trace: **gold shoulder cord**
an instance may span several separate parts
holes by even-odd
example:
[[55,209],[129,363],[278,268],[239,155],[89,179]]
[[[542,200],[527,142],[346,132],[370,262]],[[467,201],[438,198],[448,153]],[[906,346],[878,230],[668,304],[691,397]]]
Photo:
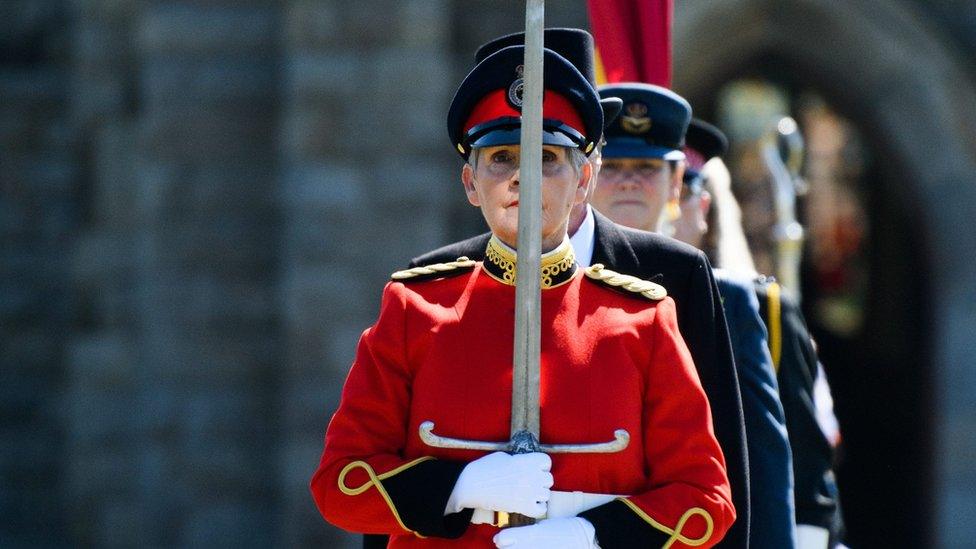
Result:
[[[364,461],[354,461],[346,465],[340,472],[338,479],[338,487],[343,494],[350,496],[357,496],[365,492],[370,488],[375,486],[377,490],[388,506],[397,522],[404,530],[412,533],[416,536],[421,538],[425,537],[407,527],[403,522],[389,495],[383,486],[381,481],[400,473],[422,462],[435,459],[429,455],[412,461],[385,473],[377,475],[370,465]],[[369,477],[367,482],[357,488],[350,488],[345,485],[345,479],[349,472],[357,468],[363,468]]]
[[667,295],[666,289],[661,285],[629,275],[621,274],[606,268],[601,264],[595,264],[584,270],[587,277],[604,283],[611,286],[620,288],[627,291],[638,294],[648,299],[655,301],[663,300]]
[[438,263],[394,272],[391,276],[391,280],[400,281],[407,280],[415,277],[440,273],[447,273],[457,270],[475,266],[476,262],[463,256],[454,261],[445,263]]
[[781,307],[780,285],[775,282],[771,282],[767,287],[768,313],[769,345],[773,364],[774,372],[778,373],[781,358],[782,346]]
[[[676,541],[691,547],[697,547],[703,545],[711,538],[714,528],[713,519],[705,509],[698,507],[689,508],[679,519],[674,529],[669,528],[655,520],[627,498],[617,498],[642,519],[656,529],[671,536],[661,549],[669,549]],[[682,531],[689,519],[696,515],[702,517],[706,523],[706,530],[702,537],[694,539],[683,536]]]

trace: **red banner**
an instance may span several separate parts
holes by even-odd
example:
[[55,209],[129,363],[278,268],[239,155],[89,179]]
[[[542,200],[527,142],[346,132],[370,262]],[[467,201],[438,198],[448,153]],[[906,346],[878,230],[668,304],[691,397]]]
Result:
[[600,83],[629,82],[642,82],[671,87],[671,25],[673,10],[673,0],[587,0],[592,30],[597,50],[597,78]]

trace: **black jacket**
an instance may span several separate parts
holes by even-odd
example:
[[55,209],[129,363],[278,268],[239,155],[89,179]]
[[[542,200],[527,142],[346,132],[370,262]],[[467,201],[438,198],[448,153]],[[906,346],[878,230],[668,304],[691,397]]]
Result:
[[[725,456],[737,519],[718,547],[747,548],[749,517],[748,471],[744,420],[738,380],[733,360],[729,334],[717,287],[708,260],[702,251],[675,240],[653,233],[630,229],[616,224],[594,210],[595,224],[594,249],[591,264],[601,263],[612,270],[653,281],[664,286],[676,304],[679,328],[691,353],[712,410],[715,434]],[[410,266],[452,261],[462,256],[481,261],[491,234],[486,234],[448,245],[413,259]],[[385,547],[380,537],[367,536],[365,547]]]
[[[796,524],[807,524],[829,529],[832,547],[843,529],[839,505],[838,491],[833,471],[834,450],[818,424],[814,398],[814,386],[818,373],[818,358],[802,314],[795,300],[787,293],[779,297],[780,315],[778,324],[781,341],[781,354],[777,370],[777,378],[793,459]],[[762,277],[755,282],[761,315],[771,334],[775,329],[771,324],[769,301],[769,280]]]

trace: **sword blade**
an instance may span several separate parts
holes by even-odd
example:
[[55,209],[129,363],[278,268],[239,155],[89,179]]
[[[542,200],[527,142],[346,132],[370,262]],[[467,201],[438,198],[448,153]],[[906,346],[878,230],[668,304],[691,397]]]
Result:
[[544,0],[527,0],[521,129],[518,232],[516,274],[515,333],[513,365],[513,389],[511,431],[514,439],[516,434],[524,431],[534,435],[537,442],[539,434],[539,400],[541,299],[540,293],[542,148],[543,48]]

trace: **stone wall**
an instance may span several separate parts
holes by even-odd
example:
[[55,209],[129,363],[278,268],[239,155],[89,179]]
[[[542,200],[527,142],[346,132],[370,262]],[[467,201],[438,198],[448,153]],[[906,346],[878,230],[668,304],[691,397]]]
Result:
[[280,491],[276,479],[278,366],[283,352],[276,282],[282,225],[278,195],[276,138],[279,104],[279,4],[270,1],[226,2],[199,4],[168,2],[93,2],[77,6],[75,78],[79,92],[72,100],[78,147],[89,179],[84,197],[92,210],[77,238],[74,259],[76,292],[84,307],[73,332],[67,368],[68,499],[71,539],[84,544],[175,546],[270,544],[274,540]]
[[66,481],[65,433],[62,422],[62,394],[72,310],[69,257],[73,246],[73,235],[84,209],[77,201],[81,175],[72,146],[66,102],[69,93],[69,41],[64,32],[69,20],[66,2],[20,0],[2,3],[0,16],[3,21],[0,37],[0,266],[0,518],[0,546],[9,540],[25,543],[57,543],[66,540],[66,515],[62,498]]
[[360,333],[376,316],[381,289],[389,273],[422,249],[437,244],[444,233],[444,188],[450,180],[441,134],[443,105],[450,100],[452,69],[445,43],[448,31],[447,2],[325,2],[305,0],[289,3],[283,16],[282,120],[279,130],[282,210],[285,222],[282,238],[279,296],[282,307],[284,354],[280,367],[281,456],[278,483],[284,493],[282,545],[323,544],[340,534],[323,523],[309,497],[308,482],[321,454],[324,430],[335,406]]

